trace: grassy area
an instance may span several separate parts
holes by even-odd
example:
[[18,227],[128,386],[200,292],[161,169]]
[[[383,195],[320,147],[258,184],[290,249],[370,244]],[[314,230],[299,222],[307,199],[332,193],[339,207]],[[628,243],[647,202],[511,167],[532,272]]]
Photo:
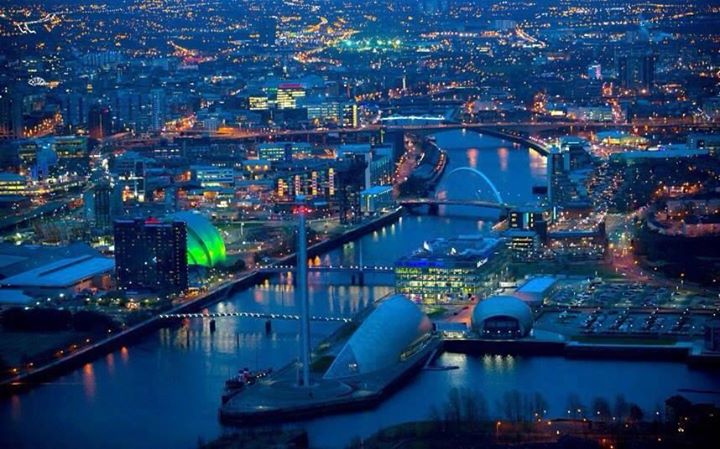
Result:
[[26,360],[31,359],[40,354],[51,352],[55,350],[68,347],[73,344],[78,344],[91,335],[73,331],[53,332],[18,332],[0,331],[0,356],[9,366],[17,366],[21,364]]
[[669,337],[657,338],[638,337],[638,338],[624,336],[620,337],[600,336],[573,336],[572,340],[580,343],[595,344],[633,345],[671,345],[675,344],[677,340]]

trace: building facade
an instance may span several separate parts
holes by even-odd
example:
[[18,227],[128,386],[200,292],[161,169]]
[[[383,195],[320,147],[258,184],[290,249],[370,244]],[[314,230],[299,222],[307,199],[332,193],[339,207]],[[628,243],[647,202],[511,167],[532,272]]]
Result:
[[164,223],[154,219],[135,219],[131,220],[115,220],[114,227],[115,261],[118,288],[130,290],[148,290],[166,293],[180,293],[188,288],[187,230],[185,222],[179,221]]

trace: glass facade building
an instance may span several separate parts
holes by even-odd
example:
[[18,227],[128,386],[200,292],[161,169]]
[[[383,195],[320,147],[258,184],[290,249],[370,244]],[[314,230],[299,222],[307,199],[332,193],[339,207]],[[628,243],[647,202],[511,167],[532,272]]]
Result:
[[467,236],[450,239],[440,239],[424,244],[422,249],[409,256],[399,259],[395,264],[395,272],[396,292],[405,294],[414,299],[429,303],[468,300],[474,297],[487,295],[498,286],[501,273],[507,262],[505,245],[498,239],[475,236]]

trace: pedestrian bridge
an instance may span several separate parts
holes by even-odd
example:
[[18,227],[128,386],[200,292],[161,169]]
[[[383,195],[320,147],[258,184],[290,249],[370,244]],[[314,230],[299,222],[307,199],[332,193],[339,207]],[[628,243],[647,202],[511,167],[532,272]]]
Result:
[[[189,313],[161,314],[157,316],[162,319],[174,319],[221,318],[246,318],[272,320],[300,320],[300,315],[292,314],[264,313],[248,312],[229,312],[225,313]],[[341,322],[345,323],[353,321],[351,318],[343,317],[311,316],[310,321],[329,322]]]
[[497,209],[506,214],[513,206],[505,203],[499,190],[486,174],[476,168],[464,166],[456,168],[445,175],[443,181],[438,187],[434,196],[425,198],[412,198],[400,199],[398,203],[409,208],[426,205],[435,208],[439,206],[470,206]]
[[399,204],[408,207],[412,207],[426,205],[434,206],[445,205],[468,206],[472,206],[497,209],[505,211],[511,209],[511,205],[489,201],[473,200],[429,198],[407,198],[399,201]]
[[[391,266],[366,265],[326,265],[322,266],[308,266],[308,272],[343,272],[388,273],[392,273],[395,267]],[[257,268],[257,271],[264,273],[282,273],[296,270],[295,265],[272,265],[268,266],[261,266]]]

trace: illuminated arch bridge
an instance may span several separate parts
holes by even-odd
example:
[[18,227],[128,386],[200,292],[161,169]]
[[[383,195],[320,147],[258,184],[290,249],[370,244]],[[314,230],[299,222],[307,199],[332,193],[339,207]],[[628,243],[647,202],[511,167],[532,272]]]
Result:
[[[411,207],[423,205],[437,206],[441,205],[474,206],[497,209],[503,212],[507,212],[514,207],[504,201],[500,192],[492,181],[483,172],[471,167],[458,167],[448,173],[438,188],[436,193],[433,197],[425,198],[404,198],[398,201],[400,205]],[[492,199],[483,199],[482,191],[489,187]]]
[[200,214],[188,211],[174,213],[167,218],[186,223],[187,237],[187,248],[188,264],[209,267],[214,267],[226,263],[226,250],[224,242],[219,232],[211,222],[207,218]]

